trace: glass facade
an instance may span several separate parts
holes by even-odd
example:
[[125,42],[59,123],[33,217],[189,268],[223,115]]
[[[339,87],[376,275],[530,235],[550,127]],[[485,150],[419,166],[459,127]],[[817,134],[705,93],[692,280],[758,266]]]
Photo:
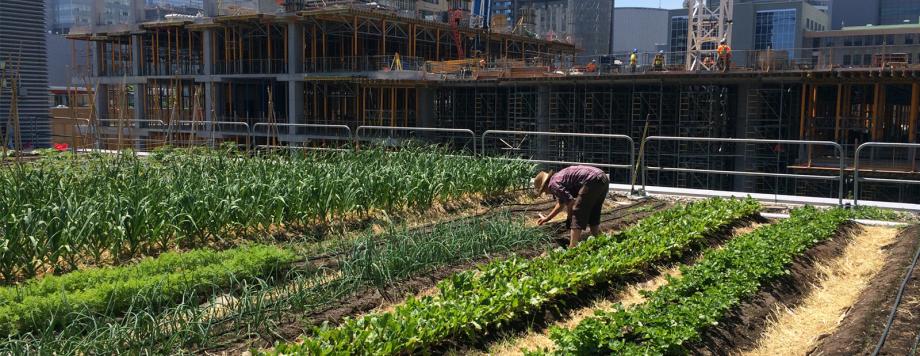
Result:
[[675,16],[670,18],[669,49],[670,55],[668,61],[669,64],[686,64],[686,56],[688,36],[688,16]]
[[879,7],[879,24],[884,25],[910,23],[917,23],[920,18],[920,1],[916,0],[880,0]]
[[777,50],[788,50],[791,59],[793,56],[792,50],[795,46],[796,32],[796,9],[783,9],[781,10],[759,11],[756,14],[754,38],[754,43],[755,49],[760,50],[770,49]]
[[65,34],[69,33],[70,29],[75,26],[80,27],[92,25],[92,8],[93,10],[92,0],[53,0],[49,2],[50,10],[50,17],[48,25],[51,32],[59,34]]

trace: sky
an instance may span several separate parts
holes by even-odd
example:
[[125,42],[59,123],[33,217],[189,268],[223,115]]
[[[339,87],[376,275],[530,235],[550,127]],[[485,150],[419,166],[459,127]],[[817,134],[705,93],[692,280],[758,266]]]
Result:
[[616,7],[659,7],[659,2],[662,8],[671,9],[681,8],[683,1],[681,0],[615,0]]

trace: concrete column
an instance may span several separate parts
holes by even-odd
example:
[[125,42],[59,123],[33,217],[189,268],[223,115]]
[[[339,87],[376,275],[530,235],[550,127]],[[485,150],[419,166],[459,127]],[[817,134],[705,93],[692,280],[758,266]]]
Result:
[[288,96],[287,100],[288,104],[287,112],[288,116],[288,122],[292,124],[301,124],[306,123],[303,110],[304,110],[304,81],[288,81],[288,91],[287,89]]
[[143,58],[141,57],[142,51],[142,44],[140,40],[142,36],[135,35],[131,37],[133,38],[131,52],[132,50],[132,68],[134,76],[142,76],[142,62]]
[[[537,104],[535,121],[536,131],[543,132],[547,132],[551,131],[550,118],[549,119],[550,111],[551,89],[548,85],[541,85],[537,87]],[[549,159],[548,155],[549,147],[549,138],[545,136],[540,136],[537,140],[536,150],[538,159]]]
[[[747,100],[749,92],[753,87],[749,84],[738,84],[736,93],[737,97],[735,100],[736,104],[735,131],[733,137],[740,138],[754,138],[747,136],[748,108],[748,102]],[[747,170],[749,165],[745,157],[745,148],[746,144],[736,144],[735,146],[737,157],[734,163],[736,171]],[[748,179],[756,179],[757,178],[742,176],[734,176],[732,188],[736,191],[742,191]]]
[[287,26],[288,38],[288,54],[287,58],[288,62],[287,67],[288,74],[297,74],[302,72],[304,58],[303,57],[303,41],[304,31],[302,23],[298,22],[289,22]]
[[203,120],[209,123],[217,121],[217,116],[215,112],[216,108],[214,107],[215,103],[212,98],[216,95],[213,82],[203,83],[204,89],[203,105],[204,107],[204,116]]
[[[416,117],[417,126],[424,127],[438,127],[434,113],[434,89],[427,87],[418,87],[417,89],[418,111]],[[475,127],[459,127],[457,128],[469,129],[473,130]]]
[[[288,122],[292,124],[301,124],[306,123],[303,111],[304,109],[304,84],[302,76],[297,79],[297,75],[302,72],[303,64],[303,25],[299,22],[293,21],[287,23],[288,42],[287,46],[288,50],[287,57],[287,73],[294,79],[288,82]],[[291,129],[291,133],[297,132]]]
[[214,58],[214,54],[212,50],[213,49],[214,33],[213,29],[206,29],[202,32],[203,42],[202,41],[203,49],[203,75],[210,75],[214,74],[213,68]]

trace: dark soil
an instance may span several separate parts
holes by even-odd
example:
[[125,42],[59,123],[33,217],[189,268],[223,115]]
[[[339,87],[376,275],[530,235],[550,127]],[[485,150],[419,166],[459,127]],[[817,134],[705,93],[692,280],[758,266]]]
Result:
[[836,237],[825,241],[812,248],[795,260],[789,268],[789,274],[762,287],[757,294],[728,313],[717,327],[709,328],[701,334],[702,341],[688,346],[688,350],[693,354],[704,355],[727,355],[736,354],[738,350],[745,350],[753,348],[766,327],[768,317],[778,305],[794,306],[799,304],[823,275],[814,268],[818,261],[835,258],[841,256],[850,240],[851,233],[859,227],[854,224],[849,224],[842,227]]
[[[905,276],[920,243],[920,226],[913,226],[900,233],[896,242],[886,247],[889,251],[885,265],[859,297],[857,301],[848,311],[842,322],[835,332],[819,341],[809,355],[868,355],[872,353],[879,342],[895,300],[899,288]],[[905,290],[899,309],[889,334],[879,355],[908,355],[920,328],[920,265],[914,270]]]
[[[205,350],[211,354],[238,354],[250,349],[270,347],[275,341],[291,341],[304,334],[305,327],[326,323],[333,325],[341,322],[343,318],[362,314],[384,305],[400,301],[410,295],[432,288],[440,281],[455,273],[471,269],[494,260],[514,255],[531,258],[541,255],[548,249],[561,245],[567,245],[568,230],[565,229],[564,222],[544,226],[554,237],[554,242],[534,245],[505,254],[485,257],[459,264],[443,267],[409,279],[383,289],[371,288],[345,297],[329,308],[312,312],[304,316],[291,315],[281,322],[272,326],[271,335],[260,333],[258,337],[245,340],[230,341],[217,349]],[[622,228],[665,208],[668,204],[662,201],[651,199],[607,211],[602,217],[601,230],[608,231]],[[513,205],[493,210],[493,214],[503,211],[524,215],[536,219],[535,213],[551,209],[554,203],[550,201],[526,205]],[[336,264],[334,255],[329,255],[312,262],[330,266]],[[423,230],[431,227],[419,227]]]

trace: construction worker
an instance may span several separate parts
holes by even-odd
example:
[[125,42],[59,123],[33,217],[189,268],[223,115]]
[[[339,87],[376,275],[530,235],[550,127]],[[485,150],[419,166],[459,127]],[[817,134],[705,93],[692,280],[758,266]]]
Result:
[[629,63],[631,72],[636,72],[636,70],[638,62],[638,51],[637,49],[633,49],[629,59]]
[[554,196],[557,202],[552,211],[546,216],[541,216],[537,223],[542,225],[553,219],[564,209],[567,213],[567,226],[570,230],[569,248],[575,247],[581,240],[582,232],[589,228],[591,236],[597,236],[599,232],[600,219],[603,205],[609,190],[609,178],[603,171],[595,167],[583,166],[571,166],[557,172],[549,171],[540,172],[534,179],[534,185],[535,191],[538,196],[548,192]]
[[586,72],[591,73],[593,73],[597,71],[597,65],[596,60],[591,60],[591,61],[586,67]]
[[659,51],[655,56],[653,62],[654,70],[657,71],[663,71],[664,59],[664,54],[663,50],[659,50]]
[[731,63],[731,57],[732,55],[730,46],[727,43],[726,39],[722,39],[718,47],[717,46],[718,65],[721,71],[725,72],[729,70]]

